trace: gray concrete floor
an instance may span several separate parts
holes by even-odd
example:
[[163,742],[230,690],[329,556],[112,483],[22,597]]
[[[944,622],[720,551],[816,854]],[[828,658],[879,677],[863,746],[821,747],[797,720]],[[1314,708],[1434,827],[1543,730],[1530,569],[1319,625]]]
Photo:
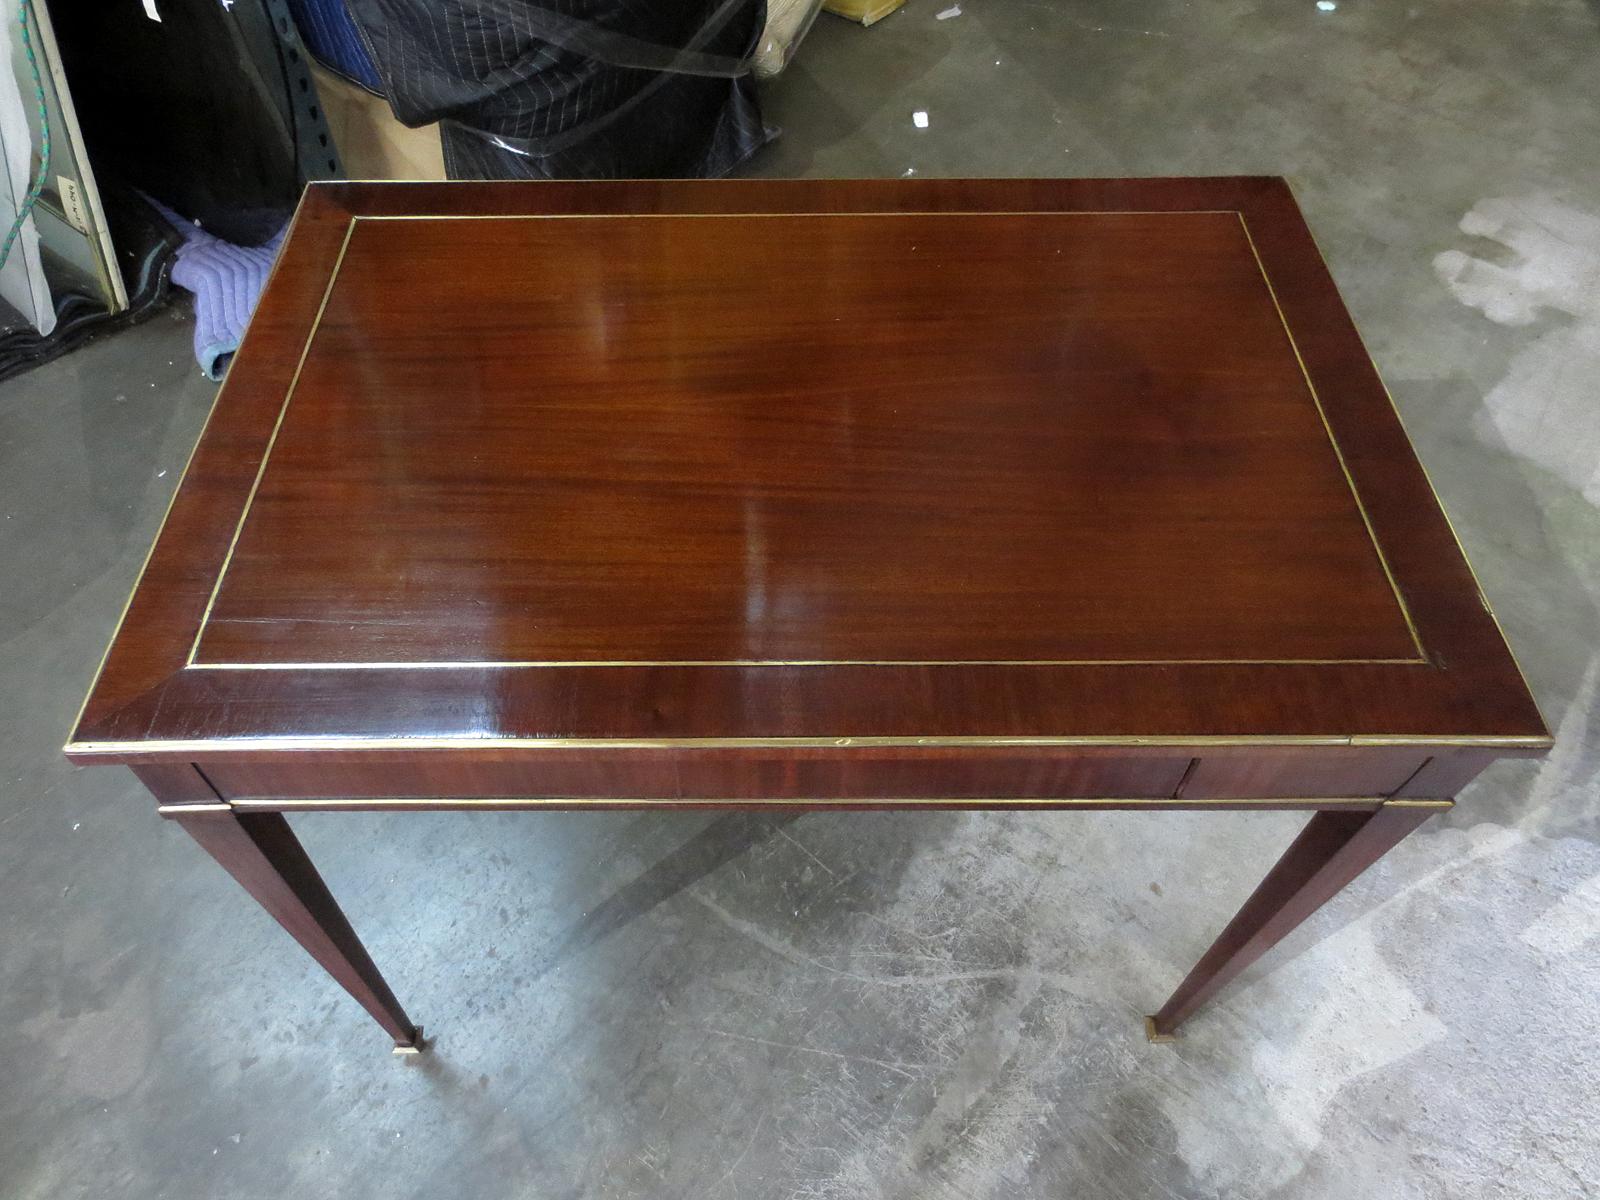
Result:
[[306,843],[414,1015],[438,1034],[432,1055],[410,1068],[389,1059],[379,1031],[118,770],[70,771],[57,752],[210,401],[178,310],[0,387],[0,1141],[0,1195],[26,1200],[84,1197],[1565,1197],[1600,1193],[1600,1035],[1592,1014],[1599,984],[1600,401],[1600,16],[1580,0],[1344,0],[1329,14],[1307,0],[1001,2],[917,0],[870,32],[825,16],[768,99],[786,134],[753,168],[770,175],[1287,173],[1560,740],[1549,762],[1498,767],[1192,1024],[1177,1046],[1147,1046],[1137,1018],[1163,997],[1291,836],[1299,819],[1283,815],[629,815],[320,816],[297,822]]

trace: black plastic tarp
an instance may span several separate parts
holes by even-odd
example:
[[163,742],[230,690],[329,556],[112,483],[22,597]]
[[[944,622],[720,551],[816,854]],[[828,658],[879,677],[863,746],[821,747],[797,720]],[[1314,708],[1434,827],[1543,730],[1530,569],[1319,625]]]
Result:
[[765,20],[765,0],[350,0],[349,7],[376,65],[391,105],[401,121],[414,126],[440,120],[446,169],[452,178],[567,178],[712,177],[724,175],[768,140],[749,71],[749,59]]

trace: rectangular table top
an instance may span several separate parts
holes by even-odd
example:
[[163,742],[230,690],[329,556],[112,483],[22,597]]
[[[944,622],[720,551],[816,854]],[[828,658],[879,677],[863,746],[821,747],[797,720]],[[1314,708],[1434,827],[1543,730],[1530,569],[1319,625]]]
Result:
[[1409,740],[1490,746],[1544,745],[1545,728],[1285,185],[1276,179],[312,185],[67,751],[113,759],[293,745],[364,748],[582,743],[727,744],[842,741],[1081,743]]

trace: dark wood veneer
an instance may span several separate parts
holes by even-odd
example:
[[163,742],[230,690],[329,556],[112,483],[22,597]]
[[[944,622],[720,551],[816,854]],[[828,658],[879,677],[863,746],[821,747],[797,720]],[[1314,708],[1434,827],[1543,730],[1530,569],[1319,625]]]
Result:
[[[1284,185],[1273,179],[313,186],[68,751],[78,756],[185,755],[233,738],[405,739],[1047,736],[1544,738],[1543,727]],[[223,662],[568,660],[931,659],[947,665],[490,667],[334,671],[194,669]],[[417,302],[420,277],[404,275],[407,251],[470,263]],[[593,221],[379,220],[415,217],[620,215],[621,242]],[[811,243],[765,212],[825,214]],[[1380,550],[1420,639],[1419,655],[1381,569]],[[717,260],[708,230],[744,229]],[[1070,220],[1003,213],[1133,213]],[[756,213],[730,223],[674,213]],[[1055,666],[1017,664],[1019,658],[1096,660]]]
[[[358,220],[347,242],[260,484],[199,641],[196,663],[714,663],[1415,660],[1419,655],[1236,213],[847,215]],[[505,269],[456,273],[464,252]]]

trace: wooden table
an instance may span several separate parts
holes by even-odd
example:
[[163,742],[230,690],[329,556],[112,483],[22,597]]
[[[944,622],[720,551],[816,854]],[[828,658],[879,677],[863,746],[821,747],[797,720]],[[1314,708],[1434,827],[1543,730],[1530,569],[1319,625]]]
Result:
[[75,762],[129,764],[158,800],[407,1050],[420,1039],[281,815],[302,810],[656,807],[1306,809],[1315,815],[1146,1030],[1160,1038],[1499,757],[1543,753],[1548,733],[1284,182],[1271,179],[313,185],[66,748]]

